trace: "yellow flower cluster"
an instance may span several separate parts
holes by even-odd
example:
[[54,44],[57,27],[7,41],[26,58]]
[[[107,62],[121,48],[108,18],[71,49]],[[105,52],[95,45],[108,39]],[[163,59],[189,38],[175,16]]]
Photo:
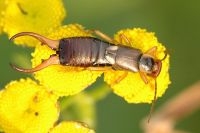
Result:
[[94,131],[90,129],[85,125],[81,124],[77,122],[62,122],[58,125],[54,125],[58,118],[60,110],[58,104],[57,106],[57,101],[58,97],[57,97],[51,92],[47,91],[45,87],[37,84],[36,82],[28,78],[29,79],[22,79],[19,81],[13,81],[8,84],[0,93],[0,125],[2,129],[6,132],[20,133],[24,132],[31,133],[45,133],[49,132],[56,133],[61,133],[60,131],[68,133],[94,133]]
[[2,19],[4,15],[3,16],[6,5],[6,1],[4,0],[0,0],[0,34],[1,34],[3,26],[3,22]]
[[22,79],[19,81],[14,81],[8,84],[2,92],[1,96],[0,97],[0,124],[2,128],[3,128],[5,132],[37,132],[39,131],[45,133],[51,128],[58,118],[59,110],[57,104],[57,97],[49,92],[47,92],[43,86],[40,86],[30,79]]
[[[113,89],[113,92],[122,97],[128,102],[131,103],[151,103],[154,97],[154,93],[155,83],[154,79],[149,77],[149,83],[147,84],[142,80],[139,73],[134,73],[130,72],[129,71],[127,76],[117,84],[112,84],[112,83],[125,73],[122,71],[108,71],[104,73],[105,81],[109,84],[111,84],[111,88]],[[122,34],[127,37],[131,44],[127,44],[126,40],[122,40],[125,46],[126,45],[127,45],[131,47],[137,48],[145,52],[152,48],[152,47],[157,46],[157,50],[156,55],[157,59],[162,59],[164,56],[165,47],[160,43],[158,41],[153,32],[148,32],[144,29],[136,28],[133,29],[128,29],[119,31],[115,36],[115,41],[116,39],[119,43],[121,38],[120,35],[123,35]],[[156,80],[157,80],[157,89],[158,87],[157,93],[157,97],[161,97],[167,88],[170,83],[168,68],[169,70],[169,56],[167,56],[167,58],[163,61],[162,62],[162,69],[159,75]]]
[[[54,125],[57,120],[60,113],[60,109],[58,105],[58,98],[65,96],[74,95],[80,92],[96,81],[98,77],[104,74],[104,81],[110,86],[114,93],[124,98],[129,103],[151,103],[154,97],[155,88],[155,79],[149,76],[147,76],[149,83],[147,84],[143,81],[139,73],[128,72],[110,69],[103,71],[92,71],[82,67],[78,67],[57,65],[52,65],[34,73],[34,77],[39,83],[39,84],[28,78],[10,82],[4,89],[0,91],[0,127],[6,132],[37,132],[44,133],[48,132],[53,133],[62,132],[71,133],[75,132],[82,133],[94,133],[94,131],[90,129],[85,125],[81,123],[70,121],[64,121],[56,125]],[[62,26],[61,23],[65,15],[65,11],[61,0],[45,0],[41,1],[37,0],[33,2],[29,0],[0,0],[0,33],[3,32],[7,33],[9,37],[17,33],[26,31],[38,33],[48,38],[58,40],[62,38],[86,36],[94,36],[84,29],[81,25],[73,24]],[[131,29],[125,29],[118,32],[114,37],[115,42],[119,42],[119,44],[139,49],[144,53],[155,46],[157,47],[156,55],[156,59],[162,59],[165,54],[164,52],[166,48],[160,43],[152,32],[148,32],[144,29],[136,28]],[[51,55],[57,53],[45,45],[41,45],[38,40],[34,39],[31,37],[20,37],[14,40],[16,44],[24,45],[34,47],[35,50],[32,54],[32,68],[42,63],[42,60],[48,59]],[[169,74],[169,55],[162,62],[162,68],[158,77],[156,77],[157,85],[157,97],[161,97],[164,93],[170,83]],[[126,36],[125,40],[121,35]]]
[[[60,26],[61,26],[61,23],[65,16],[65,10],[63,4],[61,0],[45,0],[41,1],[39,0],[35,0],[34,2],[30,0],[1,0],[2,5],[0,5],[0,7],[4,5],[7,5],[2,8],[0,8],[0,10],[2,9],[1,13],[3,13],[2,17],[0,14],[1,28],[2,26],[4,32],[8,34],[9,38],[10,37],[17,33],[26,31],[39,33],[45,35],[47,35]],[[22,37],[20,40],[16,39],[15,42],[17,44],[29,46],[34,46],[36,42],[36,40],[32,38],[28,37]]]

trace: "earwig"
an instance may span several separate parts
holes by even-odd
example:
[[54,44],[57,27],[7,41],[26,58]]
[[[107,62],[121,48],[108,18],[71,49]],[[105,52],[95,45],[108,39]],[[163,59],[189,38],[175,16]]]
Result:
[[[99,31],[95,30],[96,31],[92,31],[101,37],[106,41],[97,38],[91,37],[73,37],[65,38],[58,40],[53,40],[45,37],[36,33],[30,32],[23,32],[16,34],[9,39],[12,40],[18,37],[27,35],[35,38],[39,40],[42,44],[46,44],[50,48],[56,51],[56,54],[50,56],[50,58],[44,61],[40,64],[34,68],[28,69],[20,68],[12,64],[11,65],[12,68],[18,71],[26,73],[31,73],[39,71],[51,65],[55,65],[57,64],[69,66],[77,66],[87,68],[97,68],[92,70],[101,70],[101,66],[109,66],[115,70],[121,70],[133,72],[139,72],[142,79],[147,85],[148,83],[147,75],[155,79],[155,92],[150,113],[150,116],[153,109],[154,104],[157,98],[156,96],[157,90],[157,84],[156,79],[160,73],[162,66],[162,61],[166,58],[167,54],[161,59],[156,59],[155,54],[158,47],[153,47],[144,53],[139,49],[134,48],[121,45],[123,44],[115,45],[113,40],[109,37]],[[126,37],[122,36],[125,40],[125,41],[130,42]],[[126,76],[120,78],[118,82]]]

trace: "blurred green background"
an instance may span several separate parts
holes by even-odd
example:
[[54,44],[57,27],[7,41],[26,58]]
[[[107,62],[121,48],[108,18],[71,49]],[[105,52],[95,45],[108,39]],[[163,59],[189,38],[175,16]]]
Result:
[[[160,42],[164,44],[169,49],[171,57],[170,64],[170,74],[172,83],[164,96],[157,101],[156,108],[159,108],[163,103],[179,93],[186,87],[199,80],[200,76],[200,7],[200,1],[194,0],[175,0],[108,0],[110,1],[104,0],[66,0],[64,2],[68,13],[67,18],[63,23],[65,24],[78,23],[84,26],[88,29],[97,29],[111,36],[120,29],[138,27],[145,28],[149,31],[155,32]],[[111,93],[105,98],[99,101],[96,106],[97,110],[97,133],[123,133],[135,132],[139,133],[143,131],[140,128],[140,120],[149,113],[150,105],[146,104],[128,104],[121,98]],[[27,77],[27,74],[22,74],[12,70],[9,66],[9,62],[13,62],[17,64],[21,64],[18,62],[23,62],[24,67],[30,67],[30,63],[31,57],[30,53],[33,49],[30,49],[12,45],[9,41],[6,35],[0,35],[0,59],[1,63],[0,76],[0,88],[2,88],[11,80]],[[200,112],[196,111],[191,115],[178,123],[177,128],[196,133],[200,133],[199,121],[200,123]],[[104,83],[101,79],[97,82]],[[95,88],[95,85],[91,86]]]

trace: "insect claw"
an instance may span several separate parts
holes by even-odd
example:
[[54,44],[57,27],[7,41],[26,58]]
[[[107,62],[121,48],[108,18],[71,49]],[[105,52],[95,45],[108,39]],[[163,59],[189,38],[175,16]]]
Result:
[[23,71],[22,68],[20,68],[15,65],[11,63],[9,63],[12,68],[18,71],[22,72]]
[[11,63],[10,64],[11,67],[16,70],[20,72],[29,73],[31,73],[36,72],[45,68],[51,65],[58,64],[59,64],[59,57],[54,55],[55,56],[52,56],[48,59],[47,60],[43,60],[41,64],[40,64],[34,68],[29,69],[21,68]]
[[36,33],[32,32],[21,32],[19,33],[18,33],[11,37],[10,40],[12,41],[16,38],[22,36],[27,36],[25,35],[30,36],[31,36],[39,40],[42,44],[42,45],[45,44],[52,49],[58,49],[59,41],[60,40],[53,40],[45,37]]

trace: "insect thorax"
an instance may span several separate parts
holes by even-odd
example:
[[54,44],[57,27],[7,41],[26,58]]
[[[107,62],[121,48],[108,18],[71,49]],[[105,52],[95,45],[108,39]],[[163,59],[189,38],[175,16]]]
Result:
[[138,49],[122,46],[111,46],[106,49],[106,53],[105,57],[108,61],[110,63],[113,65],[114,69],[121,70],[128,70],[134,72],[138,72],[139,70],[139,65],[138,67],[139,60],[142,54],[142,52]]

